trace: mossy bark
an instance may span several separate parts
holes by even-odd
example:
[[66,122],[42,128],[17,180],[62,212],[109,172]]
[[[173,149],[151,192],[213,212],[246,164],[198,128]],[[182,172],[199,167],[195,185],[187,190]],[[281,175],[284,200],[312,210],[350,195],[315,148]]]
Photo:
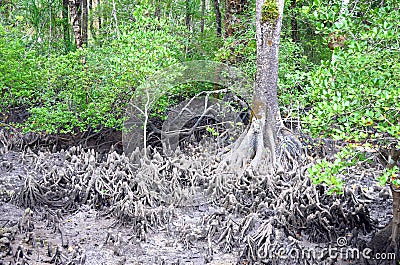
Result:
[[265,1],[262,6],[262,11],[261,22],[264,23],[275,24],[280,15],[279,8],[277,0],[265,0]]

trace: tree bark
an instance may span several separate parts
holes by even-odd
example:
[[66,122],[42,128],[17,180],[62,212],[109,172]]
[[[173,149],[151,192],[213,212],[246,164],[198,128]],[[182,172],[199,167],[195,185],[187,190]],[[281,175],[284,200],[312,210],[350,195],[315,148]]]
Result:
[[[79,6],[78,4],[77,7],[77,15],[78,23],[80,28],[81,40],[82,38],[82,1],[84,0],[79,0]],[[78,1],[78,0],[74,0],[77,1]]]
[[236,27],[240,22],[239,18],[237,16],[241,14],[244,10],[246,5],[247,5],[247,0],[226,0],[225,21],[225,37],[227,37],[231,36],[235,33],[235,29]]
[[201,5],[201,24],[200,31],[202,35],[204,33],[205,21],[205,14],[206,4],[205,0],[202,0]]
[[[102,13],[103,12],[99,13],[98,20],[98,29],[100,30],[102,27],[102,16],[101,18]],[[101,4],[101,0],[98,0],[97,2],[97,6],[100,6]]]
[[[400,189],[395,187],[392,183],[391,188],[393,199],[393,214],[390,240],[390,247],[394,252],[396,256],[395,260],[394,260],[393,264],[398,264],[397,262],[399,261],[400,255],[399,249],[400,245],[400,234],[399,236],[400,230]],[[397,164],[400,157],[400,150],[394,147],[389,151],[388,158],[388,163],[387,168],[392,169]]]
[[63,35],[64,43],[66,50],[69,50],[70,48],[70,32],[68,14],[69,5],[68,4],[68,0],[63,0],[62,5],[62,11],[63,29]]
[[295,42],[299,42],[298,27],[297,18],[295,8],[296,8],[296,4],[297,0],[291,0],[291,7],[290,5],[291,11],[291,31],[292,41]]
[[[89,22],[89,27],[90,37],[95,39],[95,35],[93,19],[90,19]],[[89,11],[91,15],[92,14],[93,8],[93,0],[89,0],[88,13]]]
[[120,35],[118,22],[117,13],[115,0],[113,0],[112,3],[113,7],[112,14],[114,19],[116,32],[118,40],[120,37]]
[[189,31],[190,31],[191,17],[190,2],[190,0],[186,0],[186,11],[185,24],[188,30]]
[[[262,17],[267,15],[262,13],[263,0],[258,0],[256,4],[256,24],[257,46],[257,69],[254,94],[253,106],[253,110],[255,118],[263,120],[266,120],[267,127],[271,127],[273,134],[273,138],[276,139],[276,135],[279,129],[282,125],[278,104],[277,92],[278,74],[278,53],[280,41],[280,35],[281,31],[284,0],[279,0],[278,5],[278,10],[279,14],[277,18],[269,21],[263,21]],[[268,1],[276,1],[274,0],[265,0]]]
[[79,8],[81,4],[81,0],[69,0],[69,4],[71,19],[73,29],[74,37],[76,44],[78,49],[82,48],[82,40],[80,23],[79,10]]
[[88,0],[82,0],[82,26],[81,24],[82,32],[82,43],[85,44],[87,43],[88,37]]
[[214,8],[216,19],[216,28],[217,36],[220,37],[222,36],[222,27],[221,14],[219,4],[219,0],[214,0]]

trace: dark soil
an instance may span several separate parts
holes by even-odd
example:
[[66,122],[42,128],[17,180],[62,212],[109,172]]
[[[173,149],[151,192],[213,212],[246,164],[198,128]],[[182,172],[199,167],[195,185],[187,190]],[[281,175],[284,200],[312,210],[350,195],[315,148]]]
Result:
[[[216,161],[210,149],[197,149],[197,156],[189,158],[180,153],[175,157],[165,158],[155,154],[151,160],[139,162],[133,158],[129,159],[114,152],[120,139],[116,132],[103,132],[99,134],[80,135],[82,139],[66,140],[60,135],[49,142],[58,146],[46,151],[51,144],[37,144],[44,139],[36,139],[36,145],[25,141],[17,148],[15,144],[4,143],[0,148],[0,264],[375,264],[366,259],[324,258],[317,260],[308,260],[304,258],[278,258],[264,260],[251,257],[251,248],[259,249],[266,242],[287,248],[318,249],[335,245],[338,237],[346,237],[348,247],[377,249],[378,242],[369,243],[372,237],[391,220],[392,204],[390,190],[377,185],[376,177],[384,170],[378,160],[371,164],[362,164],[352,167],[345,176],[347,192],[343,195],[326,196],[322,185],[315,190],[320,191],[319,204],[313,208],[311,202],[303,211],[302,204],[307,203],[306,192],[300,192],[305,198],[300,198],[294,193],[288,197],[295,202],[299,200],[300,213],[290,213],[291,209],[279,209],[279,203],[270,200],[274,195],[269,185],[251,188],[251,180],[241,189],[237,188],[227,189],[229,183],[216,184],[211,177]],[[86,143],[86,147],[97,146],[108,141],[113,143],[95,150],[67,147]],[[4,141],[12,142],[9,136],[19,134],[2,129]],[[125,163],[140,163],[132,169],[132,178]],[[342,205],[343,215],[335,212],[335,203]],[[269,180],[270,184],[280,188],[281,180]],[[191,170],[197,162],[202,170]],[[329,215],[324,215],[319,209],[328,209]],[[331,151],[325,149],[324,155],[329,157]],[[253,217],[247,230],[245,223]],[[301,179],[305,185],[312,185],[305,179]],[[153,176],[151,181],[141,176]],[[325,221],[328,225],[327,230],[322,227]],[[118,179],[123,171],[127,176]],[[390,264],[387,259],[379,264]],[[280,225],[276,216],[281,216]],[[301,223],[304,227],[293,227]],[[313,212],[317,215],[310,219]],[[108,172],[109,177],[101,172]]]

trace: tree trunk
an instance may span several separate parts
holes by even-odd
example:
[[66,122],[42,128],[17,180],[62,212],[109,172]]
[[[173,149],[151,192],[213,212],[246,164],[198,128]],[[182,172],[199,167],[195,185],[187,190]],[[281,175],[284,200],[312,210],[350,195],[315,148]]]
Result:
[[216,19],[216,28],[217,36],[220,37],[222,36],[222,27],[221,14],[219,4],[219,0],[214,0],[214,8]]
[[232,36],[235,32],[236,27],[240,22],[238,15],[239,15],[244,11],[245,7],[247,4],[247,0],[226,0],[225,21],[225,37]]
[[[247,131],[240,137],[231,150],[230,155],[226,157],[224,165],[228,164],[235,170],[246,169],[248,166],[257,171],[261,161],[266,158],[270,166],[270,170],[274,173],[282,173],[284,167],[290,167],[294,170],[298,156],[302,151],[301,143],[283,125],[278,106],[277,88],[278,74],[278,55],[284,3],[284,0],[265,0],[257,0],[256,5],[256,26],[257,48],[257,69],[254,92],[253,92],[252,115],[251,124]],[[280,152],[284,154],[279,156],[279,162],[276,155],[278,143]],[[288,162],[285,165],[282,161]],[[292,156],[294,151],[296,156]],[[288,151],[290,146],[292,150]]]
[[79,8],[81,4],[81,0],[69,0],[69,4],[71,19],[74,34],[74,38],[78,49],[82,48],[82,40],[80,23],[79,10]]
[[115,0],[112,1],[113,8],[112,13],[114,20],[115,24],[115,28],[118,40],[120,37],[120,35],[118,22],[117,13]]
[[[400,234],[399,236],[400,230],[400,189],[395,187],[392,183],[391,188],[393,200],[393,216],[391,224],[391,234],[389,244],[390,248],[386,249],[395,253],[396,257],[393,263],[397,265],[400,257],[399,253],[400,241],[399,242]],[[388,163],[387,168],[392,169],[397,164],[400,157],[400,150],[395,147],[392,147],[388,154]]]
[[[400,229],[400,189],[396,187],[392,184],[390,184],[390,188],[392,193],[393,203],[393,216],[391,222],[382,229],[376,233],[369,243],[369,248],[373,249],[375,254],[378,253],[395,253],[395,259],[389,264],[399,264],[400,258],[400,243],[399,241],[400,237],[399,233]],[[381,154],[384,158],[387,163],[385,168],[391,169],[395,166],[400,162],[400,150],[396,148],[395,143],[387,150],[380,150]]]
[[295,8],[296,8],[296,4],[297,0],[291,0],[291,7],[290,5],[291,11],[291,31],[292,41],[295,42],[299,42],[298,27],[297,18]]
[[201,26],[200,31],[202,35],[204,33],[205,21],[205,14],[206,4],[205,0],[202,0],[201,5]]
[[185,24],[188,30],[189,31],[190,31],[191,17],[190,2],[190,0],[186,0],[186,11]]
[[62,6],[63,4],[62,11],[63,29],[63,34],[64,44],[67,51],[70,49],[70,29],[68,15],[68,11],[69,7],[68,4],[68,0],[63,0]]
[[[89,27],[90,37],[95,39],[95,35],[93,34],[95,34],[94,27],[93,18],[89,20]],[[93,0],[89,0],[89,4],[88,9],[90,13],[90,14],[94,14],[92,13],[93,9]]]
[[[102,16],[101,18],[102,12],[100,12],[98,18],[98,29],[100,30],[102,27]],[[98,0],[97,2],[97,6],[100,6],[101,4],[101,0]]]
[[[263,143],[270,150],[273,162],[276,162],[275,155],[275,147],[277,139],[277,134],[279,129],[282,125],[278,104],[277,92],[278,72],[278,53],[280,41],[280,35],[281,31],[284,0],[279,0],[278,4],[273,0],[261,0],[256,1],[256,24],[257,46],[257,69],[254,93],[253,102],[253,108],[254,118],[260,120],[263,125],[261,128],[265,135]],[[264,12],[263,5],[270,5],[269,15]]]
[[[77,12],[78,24],[80,28],[81,40],[82,38],[82,1],[84,0],[79,0],[79,4],[78,6],[77,4]],[[77,2],[78,0],[74,0]]]
[[85,44],[87,43],[88,37],[88,0],[82,0],[82,37],[82,43]]

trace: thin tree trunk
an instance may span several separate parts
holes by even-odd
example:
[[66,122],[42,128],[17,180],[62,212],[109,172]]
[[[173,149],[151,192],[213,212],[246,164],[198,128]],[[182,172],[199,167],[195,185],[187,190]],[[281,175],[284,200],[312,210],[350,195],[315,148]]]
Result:
[[214,0],[214,4],[215,20],[216,25],[217,29],[217,36],[220,37],[222,36],[222,28],[221,15],[221,11],[219,9],[219,4],[218,0]]
[[224,25],[225,31],[224,36],[227,37],[232,35],[232,24],[233,24],[231,20],[232,20],[232,16],[231,11],[232,13],[231,7],[230,0],[226,0],[225,8],[225,12]]
[[85,44],[87,43],[88,37],[88,0],[82,0],[82,43]]
[[118,23],[117,14],[115,0],[112,1],[113,7],[113,8],[112,12],[115,24],[115,27],[118,40],[120,37],[120,35]]
[[290,5],[291,11],[291,31],[292,41],[295,42],[299,42],[298,30],[298,26],[296,12],[295,13],[296,4],[297,0],[291,0],[291,7]]
[[82,40],[80,23],[79,10],[79,8],[81,4],[81,0],[69,0],[69,4],[71,19],[74,35],[75,41],[78,49],[81,48],[82,48]]
[[214,9],[216,17],[216,28],[217,36],[220,37],[222,36],[222,27],[221,14],[219,4],[219,0],[214,0]]
[[68,4],[68,0],[63,0],[62,6],[63,4],[62,11],[63,29],[63,35],[64,43],[66,50],[69,50],[70,46],[70,31],[69,26],[68,11],[69,7]]
[[[400,257],[399,247],[400,243],[399,239],[400,237],[399,232],[400,234],[400,189],[396,188],[392,183],[391,188],[393,199],[393,214],[390,240],[391,239],[390,245],[395,253],[396,257],[393,264],[398,264]],[[398,162],[400,158],[400,150],[394,147],[388,152],[388,163],[387,168],[392,169]]]
[[205,1],[207,0],[202,0],[201,11],[201,27],[200,31],[202,35],[204,33],[205,21],[205,15],[206,3]]
[[[400,234],[399,236],[400,228],[400,189],[391,183],[389,183],[392,194],[393,202],[392,206],[393,212],[393,216],[391,222],[382,229],[378,231],[370,241],[368,246],[376,253],[394,253],[395,255],[394,259],[390,262],[384,264],[392,264],[394,265],[399,264],[400,258]],[[400,150],[392,146],[392,149],[388,150],[386,168],[391,169],[399,163],[400,159]]]
[[190,0],[186,0],[186,11],[185,24],[188,30],[189,32],[190,30],[191,15],[190,13]]
[[[78,22],[81,32],[81,39],[82,37],[82,1],[84,0],[79,0],[79,5],[77,5],[77,10]],[[78,2],[77,0],[74,1]]]
[[[89,24],[89,30],[90,36],[91,38],[95,38],[95,36],[93,36],[95,32],[94,31],[94,26],[93,19],[90,19]],[[93,0],[89,0],[89,5],[88,9],[90,13],[91,14],[92,14],[93,8]]]
[[[98,18],[98,29],[100,30],[102,27],[102,20],[101,16],[102,12],[100,12]],[[100,6],[101,4],[101,0],[98,0],[98,5],[96,6]]]
[[254,96],[253,105],[254,116],[260,120],[266,119],[268,126],[271,126],[274,138],[276,141],[276,135],[279,128],[282,124],[278,104],[277,92],[278,72],[278,53],[280,41],[280,36],[282,24],[282,19],[284,0],[279,0],[278,6],[279,16],[264,22],[262,17],[266,17],[268,15],[262,13],[262,7],[265,1],[259,0],[256,5],[256,24],[257,46],[257,69]]

